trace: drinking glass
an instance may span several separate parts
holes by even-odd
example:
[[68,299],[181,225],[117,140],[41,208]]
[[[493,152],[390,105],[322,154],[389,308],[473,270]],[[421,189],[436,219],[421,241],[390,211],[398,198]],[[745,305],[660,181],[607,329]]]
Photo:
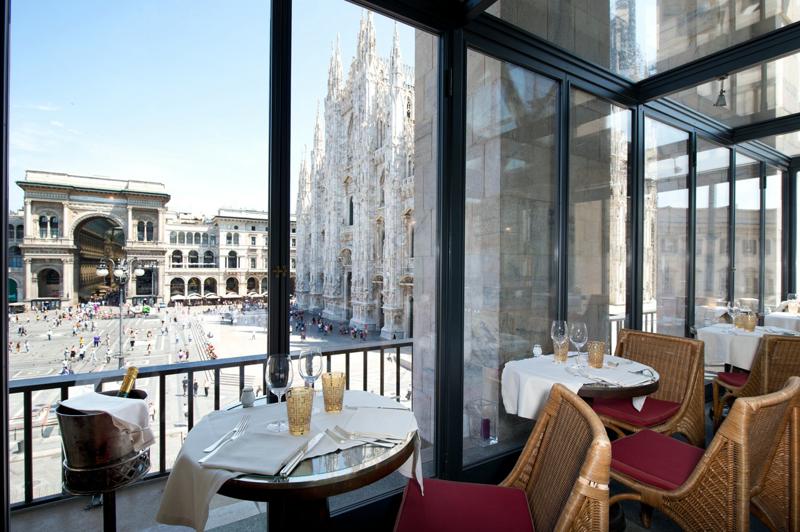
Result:
[[571,341],[575,346],[578,352],[578,360],[582,362],[581,350],[588,340],[588,332],[586,324],[583,322],[571,322],[569,329],[569,337]]
[[566,321],[562,320],[553,320],[550,331],[550,335],[554,345],[563,343],[567,340],[568,336],[568,326]]
[[[278,398],[278,402],[281,402],[286,391],[291,385],[293,374],[293,367],[289,355],[283,354],[281,355],[269,355],[267,362],[267,366],[265,375],[267,384],[271,392]],[[268,429],[274,432],[284,432],[288,430],[288,425],[286,419],[281,419],[268,423]]]
[[316,381],[322,373],[323,365],[321,351],[317,348],[313,348],[309,350],[302,351],[299,358],[299,375],[304,379],[305,386],[313,389]]

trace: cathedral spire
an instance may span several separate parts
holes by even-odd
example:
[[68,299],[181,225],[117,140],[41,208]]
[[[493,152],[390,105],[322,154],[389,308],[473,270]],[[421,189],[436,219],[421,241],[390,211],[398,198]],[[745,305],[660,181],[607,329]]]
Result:
[[390,58],[391,66],[391,74],[394,84],[398,86],[401,82],[402,72],[402,61],[400,47],[400,38],[397,24],[396,22],[394,28],[393,45]]
[[328,92],[330,96],[337,94],[341,85],[342,75],[341,55],[339,34],[337,32],[336,40],[332,51],[329,69]]
[[375,30],[373,20],[373,15],[371,11],[365,9],[365,14],[363,15],[361,20],[357,46],[358,58],[368,62],[375,54]]
[[321,153],[324,149],[324,136],[323,132],[324,128],[322,122],[322,117],[320,111],[320,106],[318,100],[317,106],[315,126],[314,137],[314,143],[313,150],[317,153]]

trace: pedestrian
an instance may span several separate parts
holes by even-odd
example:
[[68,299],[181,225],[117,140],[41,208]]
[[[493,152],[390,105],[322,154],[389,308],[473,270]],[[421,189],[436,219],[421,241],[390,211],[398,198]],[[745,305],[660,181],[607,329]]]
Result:
[[78,332],[77,326],[73,326],[72,331],[72,336],[77,336],[77,332]]
[[74,360],[77,353],[75,346],[73,345],[70,349],[70,360]]
[[210,388],[208,379],[207,381],[206,379],[203,386],[204,388],[205,397],[208,397],[209,395],[209,388]]
[[131,335],[129,339],[130,350],[133,350],[135,343],[135,336],[133,335]]
[[65,346],[63,353],[63,357],[65,362],[68,358],[69,354],[69,349],[66,347]]
[[28,340],[26,339],[24,343],[24,348],[26,353],[29,353],[30,351],[30,345]]
[[47,333],[47,337],[48,341],[52,340],[52,336],[53,332],[52,328],[49,328]]
[[147,345],[147,350],[146,354],[148,357],[151,353],[152,345],[153,344],[149,343]]
[[97,348],[99,346],[100,342],[100,336],[96,334],[96,335],[93,336],[93,343],[95,348]]
[[256,340],[256,332],[257,331],[253,330],[251,336],[251,340]]
[[83,336],[80,336],[79,339],[79,346],[82,347],[84,346],[84,340]]
[[187,337],[187,343],[191,343],[192,342],[192,338],[191,334],[188,334]]
[[107,347],[106,350],[106,355],[105,357],[106,363],[110,363],[111,357],[112,352],[110,347]]
[[193,384],[193,395],[196,396],[197,396],[198,388],[199,387],[198,382],[196,379],[194,379]]
[[86,351],[86,347],[85,346],[81,346],[79,349],[79,358],[80,360],[84,360]]
[[188,383],[188,377],[184,377],[182,381],[183,392],[183,396],[185,396],[187,395]]

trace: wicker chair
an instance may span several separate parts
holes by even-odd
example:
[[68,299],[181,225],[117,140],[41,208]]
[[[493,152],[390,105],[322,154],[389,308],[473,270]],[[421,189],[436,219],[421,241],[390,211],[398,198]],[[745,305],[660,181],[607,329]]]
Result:
[[[715,430],[722,421],[722,414],[724,406],[740,397],[747,397],[766,394],[780,389],[789,377],[800,375],[800,338],[774,335],[764,335],[760,342],[749,373],[719,372],[712,382],[713,413]],[[726,393],[720,398],[720,389],[724,389]]]
[[635,411],[629,399],[594,400],[593,407],[604,424],[621,437],[628,433],[646,429],[669,435],[682,433],[693,445],[703,447],[705,443],[703,370],[704,364],[704,346],[703,341],[626,329],[620,332],[615,354],[651,366],[658,372],[660,377],[658,390],[649,396],[641,412]]
[[515,466],[500,486],[491,486],[425,479],[425,497],[421,496],[419,488],[414,480],[407,485],[395,527],[396,531],[488,530],[523,529],[520,525],[523,518],[536,530],[608,530],[608,491],[610,452],[610,443],[603,426],[597,417],[583,400],[563,386],[556,384]]
[[[734,404],[730,414],[705,451],[659,433],[642,431],[612,443],[612,478],[634,491],[621,493],[611,497],[610,504],[626,500],[635,500],[662,511],[685,530],[699,530],[748,531],[752,496],[754,513],[771,516],[778,529],[798,530],[798,501],[800,489],[797,484],[797,412],[800,407],[800,377],[792,377],[780,391],[766,395],[741,399]],[[784,468],[782,474],[771,477],[780,466]],[[791,461],[794,467],[792,474],[787,466]]]

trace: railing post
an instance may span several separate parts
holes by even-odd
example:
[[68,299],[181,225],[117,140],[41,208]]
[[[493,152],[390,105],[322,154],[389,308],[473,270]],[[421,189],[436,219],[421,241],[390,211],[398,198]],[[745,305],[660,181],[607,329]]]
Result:
[[23,406],[24,410],[23,417],[23,430],[24,440],[23,444],[25,456],[24,457],[24,500],[26,504],[33,500],[32,445],[32,392],[28,390],[23,393]]
[[[188,403],[188,430],[191,430],[193,428],[194,418],[194,402],[195,398],[194,383],[194,373],[191,369],[187,373],[188,383],[187,387]],[[245,366],[241,366],[242,370]]]
[[349,390],[350,388],[350,352],[347,352],[345,355],[346,358],[345,363],[346,366],[345,369],[346,389]]
[[220,368],[214,368],[214,409],[215,411],[220,409]]
[[385,389],[384,377],[385,355],[385,349],[382,347],[380,350],[380,395],[383,396]]
[[367,392],[367,387],[368,375],[367,371],[368,363],[368,351],[364,349],[363,354],[363,369],[362,373],[363,375],[362,379],[363,383],[363,390]]
[[397,401],[400,402],[400,368],[401,368],[400,363],[400,348],[398,345],[395,349],[396,359],[396,375],[395,373],[396,380],[395,389]]
[[163,473],[166,471],[166,388],[166,375],[162,374],[159,377],[159,471]]

